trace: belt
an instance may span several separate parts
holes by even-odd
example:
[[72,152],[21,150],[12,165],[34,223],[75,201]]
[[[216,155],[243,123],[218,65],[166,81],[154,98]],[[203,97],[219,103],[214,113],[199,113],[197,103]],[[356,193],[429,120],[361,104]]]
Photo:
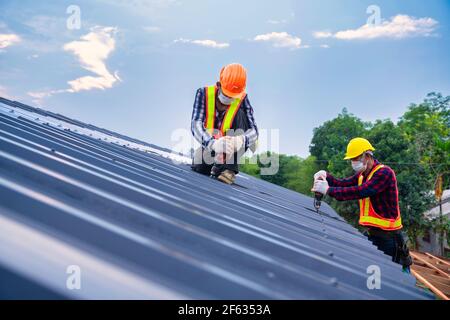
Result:
[[377,228],[369,228],[368,230],[368,234],[371,236],[376,236],[388,238],[394,237],[396,235],[401,233],[401,229],[397,230],[388,231]]

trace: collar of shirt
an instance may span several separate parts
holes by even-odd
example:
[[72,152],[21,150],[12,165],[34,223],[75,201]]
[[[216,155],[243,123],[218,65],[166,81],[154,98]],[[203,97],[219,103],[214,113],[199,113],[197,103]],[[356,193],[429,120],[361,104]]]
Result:
[[[380,165],[380,162],[376,159],[374,157],[374,162],[372,168],[371,172],[379,163]],[[364,180],[368,177],[363,173]],[[370,172],[369,173],[370,175]]]

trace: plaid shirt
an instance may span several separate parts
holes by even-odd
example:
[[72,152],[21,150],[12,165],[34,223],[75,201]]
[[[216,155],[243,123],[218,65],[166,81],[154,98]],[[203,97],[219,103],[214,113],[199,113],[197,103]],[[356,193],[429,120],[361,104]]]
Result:
[[[369,197],[375,212],[382,217],[395,219],[397,216],[397,183],[394,171],[389,166],[384,166],[384,167],[375,172],[371,179],[368,182],[366,176],[364,177],[362,185],[358,186],[358,174],[348,178],[340,179],[335,179],[332,175],[327,173],[327,180],[330,187],[328,190],[327,194],[340,201],[345,200],[351,200]],[[380,163],[376,160],[374,161],[374,167]]]
[[[210,148],[214,139],[204,127],[205,119],[205,92],[204,88],[199,88],[196,93],[193,109],[191,124],[191,130],[193,135],[198,142],[202,144],[203,147]],[[247,117],[249,129],[244,133],[245,143],[245,150],[254,145],[258,138],[258,129],[253,114],[253,109],[247,96],[246,95],[240,107],[245,113],[246,117]],[[217,110],[216,111],[216,124],[219,122]]]

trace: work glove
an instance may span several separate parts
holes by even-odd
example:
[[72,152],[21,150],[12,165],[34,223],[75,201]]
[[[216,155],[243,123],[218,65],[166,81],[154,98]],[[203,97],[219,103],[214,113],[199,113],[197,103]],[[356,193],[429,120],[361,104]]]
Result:
[[326,195],[328,191],[329,187],[327,180],[315,180],[314,183],[313,187],[311,190],[311,191],[320,193],[324,195]]
[[314,174],[314,180],[318,180],[323,179],[321,180],[326,180],[327,174],[325,170],[322,170],[318,171],[318,172]]
[[231,143],[234,152],[236,152],[241,149],[244,145],[245,141],[245,137],[242,135],[238,135],[240,136],[227,136],[223,138],[227,140],[227,142]]
[[226,153],[224,154],[230,155],[234,153],[234,147],[232,143],[233,142],[231,142],[224,138],[226,137],[221,137],[221,138],[214,140],[213,145],[212,143],[212,148],[215,152],[217,154],[221,154]]

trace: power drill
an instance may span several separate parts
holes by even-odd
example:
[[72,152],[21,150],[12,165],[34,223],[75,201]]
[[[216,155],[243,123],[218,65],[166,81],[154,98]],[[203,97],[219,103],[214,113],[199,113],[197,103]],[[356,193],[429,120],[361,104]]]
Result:
[[[318,214],[321,205],[322,197],[323,199],[323,194],[318,192],[315,192],[314,199],[314,206]],[[324,180],[321,178],[319,178],[319,180]]]

